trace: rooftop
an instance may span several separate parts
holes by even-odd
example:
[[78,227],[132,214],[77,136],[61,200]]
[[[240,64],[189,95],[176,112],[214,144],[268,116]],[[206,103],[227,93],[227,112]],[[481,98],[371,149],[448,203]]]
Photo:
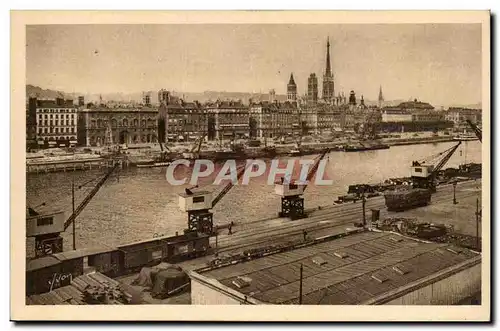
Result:
[[453,247],[448,244],[428,243],[391,233],[370,231],[346,236],[341,238],[290,251],[267,256],[247,262],[200,272],[201,276],[217,281],[221,284],[260,302],[275,304],[298,304],[300,264],[303,264],[303,304],[359,304],[364,303],[392,290],[411,284],[432,275],[439,275],[446,268],[457,266],[462,263],[480,263],[480,256],[474,252]]

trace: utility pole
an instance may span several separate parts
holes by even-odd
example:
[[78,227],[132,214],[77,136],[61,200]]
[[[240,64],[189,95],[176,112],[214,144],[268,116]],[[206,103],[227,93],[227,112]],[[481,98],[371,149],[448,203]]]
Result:
[[480,248],[480,244],[479,229],[480,216],[479,203],[479,198],[477,198],[476,201],[476,248],[479,252]]
[[455,180],[452,185],[453,185],[453,204],[457,204],[458,203],[456,199],[456,189],[457,183]]
[[303,264],[301,264],[300,267],[300,275],[299,292],[299,305],[303,304],[302,303],[302,298],[303,280]]
[[[75,189],[74,176],[73,174],[72,181],[72,186],[71,184],[72,190],[72,212],[74,215],[75,211]],[[72,223],[73,241],[73,250],[76,250],[76,231],[75,220],[74,218]]]
[[366,225],[366,205],[365,192],[363,187],[362,194],[362,204],[363,220],[363,226],[365,229]]

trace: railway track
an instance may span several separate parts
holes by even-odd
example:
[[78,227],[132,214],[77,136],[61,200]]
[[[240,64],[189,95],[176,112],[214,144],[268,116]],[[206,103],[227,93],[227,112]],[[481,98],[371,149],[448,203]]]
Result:
[[[218,252],[224,252],[231,251],[274,241],[291,236],[300,234],[305,230],[309,233],[346,225],[353,225],[353,223],[361,221],[362,213],[360,203],[356,207],[353,206],[332,212],[327,210],[321,210],[319,215],[315,213],[314,215],[308,218],[287,223],[276,224],[271,227],[260,227],[257,229],[243,230],[232,235],[221,236],[218,242]],[[375,208],[381,209],[381,217],[385,217],[399,214],[401,213],[390,213],[385,210],[384,200],[379,198],[377,201],[372,200],[370,205],[367,201],[366,209]],[[453,192],[439,192],[434,195],[432,203],[439,203],[452,200]],[[477,192],[471,191],[460,191],[456,193],[457,200],[477,195]],[[285,218],[282,222],[287,222]]]

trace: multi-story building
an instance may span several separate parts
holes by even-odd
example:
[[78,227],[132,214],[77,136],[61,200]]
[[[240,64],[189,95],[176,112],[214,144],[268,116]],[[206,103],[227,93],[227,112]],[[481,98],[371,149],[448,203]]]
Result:
[[411,112],[422,111],[430,111],[435,109],[433,106],[428,103],[419,101],[416,99],[412,100],[414,101],[409,101],[400,103],[397,107],[397,108]]
[[299,115],[296,103],[287,102],[281,103],[276,100],[273,102],[262,102],[250,104],[249,114],[250,118],[249,123],[250,136],[253,138],[274,138],[293,135],[300,133],[300,122]]
[[167,101],[162,102],[160,105],[159,114],[163,114],[166,119],[167,136],[169,140],[180,141],[192,141],[196,139],[201,135],[207,134],[207,114],[205,109],[198,101],[188,102],[174,96],[170,96]]
[[420,110],[422,111],[416,111],[412,113],[412,121],[415,122],[430,122],[443,121],[444,119],[444,114],[441,112],[436,111],[432,110],[428,111]]
[[218,101],[206,104],[207,122],[207,135],[209,140],[215,140],[236,139],[248,137],[250,133],[249,116],[249,107],[244,105],[240,100],[236,101]]
[[482,111],[479,109],[471,109],[465,108],[451,107],[445,112],[444,116],[445,120],[453,122],[455,128],[465,127],[465,122],[468,120],[475,124],[482,124]]
[[28,149],[37,147],[36,135],[37,131],[37,127],[36,104],[36,98],[30,98],[26,106],[26,148]]
[[308,79],[308,83],[307,102],[308,104],[313,105],[317,103],[318,101],[318,80],[315,73],[311,73]]
[[108,108],[105,104],[84,109],[79,112],[78,121],[78,144],[86,146],[97,146],[117,144],[151,143],[157,141],[157,122],[158,110],[150,107]]
[[382,109],[382,116],[381,121],[384,122],[411,122],[413,119],[412,115],[409,111],[400,109],[401,108],[393,107],[390,108],[388,107]]
[[[57,98],[54,100],[39,100],[35,98],[30,98],[28,108],[29,117],[27,125],[30,129],[30,139],[36,138],[39,147],[46,147],[67,146],[76,145],[77,141],[77,107],[73,104],[73,100],[65,100],[62,98]],[[35,135],[33,138],[33,126],[36,126]]]

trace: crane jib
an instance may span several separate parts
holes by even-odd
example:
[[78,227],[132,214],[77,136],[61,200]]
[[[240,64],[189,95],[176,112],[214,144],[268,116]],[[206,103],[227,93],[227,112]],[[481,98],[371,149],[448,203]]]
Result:
[[[234,185],[233,182],[229,182],[223,189],[215,198],[212,202],[212,208],[225,196]],[[246,169],[245,165],[244,167],[241,167],[241,168],[237,174],[237,176],[236,180],[239,181],[241,177],[244,173]],[[252,164],[251,162],[249,165]]]
[[83,210],[90,201],[113,172],[120,164],[116,163],[111,169],[96,185],[92,190],[84,199],[81,204],[77,207],[72,215],[65,221],[64,226],[65,231]]
[[318,158],[313,166],[310,170],[306,178],[306,183],[304,186],[303,190],[305,191],[307,187],[308,184],[306,184],[310,181],[317,171],[317,170],[322,159],[328,154],[329,150],[330,149],[326,149]]

